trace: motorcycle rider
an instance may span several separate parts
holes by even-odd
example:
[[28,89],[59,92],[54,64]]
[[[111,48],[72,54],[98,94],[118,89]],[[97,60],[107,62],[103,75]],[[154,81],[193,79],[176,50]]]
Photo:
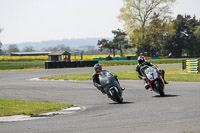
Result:
[[[151,62],[147,61],[146,61],[144,56],[139,56],[138,59],[138,64],[136,68],[136,73],[137,71],[138,75],[139,78],[144,80],[145,84],[145,88],[147,89],[151,88],[150,87],[148,83],[147,79],[144,73],[142,73],[140,67],[141,69],[141,66],[145,65],[150,66],[154,66]],[[164,79],[164,77],[165,71],[160,69],[156,67],[157,71],[161,74],[162,78]],[[164,82],[166,83],[164,84],[168,84],[168,82],[164,80]]]
[[[94,86],[97,87],[98,91],[99,90],[104,94],[106,94],[103,87],[101,85],[99,79],[99,74],[101,73],[102,69],[102,65],[101,65],[97,63],[97,64],[94,65],[95,72],[92,77]],[[118,78],[117,80],[117,75],[113,74],[115,73],[110,72],[115,78],[118,82],[119,84]],[[123,92],[125,89],[125,88],[121,88]]]

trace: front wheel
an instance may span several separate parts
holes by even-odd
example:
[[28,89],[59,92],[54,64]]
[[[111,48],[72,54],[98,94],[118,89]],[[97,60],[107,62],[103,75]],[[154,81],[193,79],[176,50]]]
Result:
[[113,95],[114,99],[115,97],[116,102],[121,103],[123,102],[123,99],[118,93],[115,89],[112,89],[111,91]]
[[158,82],[155,84],[157,92],[161,95],[160,96],[164,97],[165,95],[164,90],[164,86],[160,84],[162,83]]

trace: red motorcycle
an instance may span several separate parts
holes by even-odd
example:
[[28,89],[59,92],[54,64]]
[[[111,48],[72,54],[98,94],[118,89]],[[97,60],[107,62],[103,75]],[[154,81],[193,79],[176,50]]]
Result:
[[156,67],[154,66],[145,66],[141,69],[142,71],[146,76],[147,79],[146,79],[148,82],[151,90],[156,92],[157,93],[161,95],[159,96],[165,96],[164,90],[165,86],[164,80],[161,75],[158,71]]

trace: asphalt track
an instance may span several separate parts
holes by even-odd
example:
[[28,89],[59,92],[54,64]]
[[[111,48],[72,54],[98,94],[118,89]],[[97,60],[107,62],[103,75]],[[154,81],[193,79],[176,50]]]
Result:
[[[165,93],[166,91],[167,96],[163,98],[158,96],[153,92],[145,90],[143,85],[143,81],[120,81],[121,85],[126,88],[126,89],[123,95],[124,99],[124,104],[117,104],[108,99],[106,95],[103,95],[93,86],[92,81],[31,81],[27,79],[51,75],[77,73],[93,72],[92,68],[77,68],[75,69],[45,70],[37,71],[13,72],[4,72],[0,73],[0,99],[17,99],[22,100],[45,101],[65,103],[78,105],[86,107],[86,110],[67,115],[62,115],[29,121],[0,123],[0,133],[69,133],[133,133],[183,133],[200,131],[200,83],[191,83],[171,82],[166,87]],[[109,67],[104,69],[111,70],[123,70],[134,69],[135,67],[126,66],[128,67]],[[160,66],[163,67],[181,67],[178,65],[174,66]]]

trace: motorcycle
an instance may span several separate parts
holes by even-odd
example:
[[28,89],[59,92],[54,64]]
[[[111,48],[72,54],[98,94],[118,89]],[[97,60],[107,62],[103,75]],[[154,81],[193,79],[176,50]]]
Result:
[[165,85],[164,80],[159,72],[158,72],[156,67],[154,66],[143,66],[141,69],[141,71],[145,74],[151,90],[159,94],[161,94],[159,95],[163,97],[165,96],[165,92],[164,91]]
[[114,101],[120,103],[124,102],[123,101],[122,94],[122,90],[118,82],[115,77],[115,75],[110,72],[109,72],[105,70],[104,70],[100,73],[99,77],[100,83],[104,89],[104,90],[106,93],[108,97],[109,98]]

